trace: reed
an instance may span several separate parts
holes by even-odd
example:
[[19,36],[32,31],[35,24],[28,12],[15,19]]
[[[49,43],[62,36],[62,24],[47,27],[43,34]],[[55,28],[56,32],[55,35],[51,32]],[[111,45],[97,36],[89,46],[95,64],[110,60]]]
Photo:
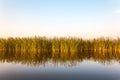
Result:
[[[84,40],[80,38],[54,38],[50,39],[45,37],[34,37],[18,38],[14,38],[10,37],[6,39],[4,38],[0,38],[0,51],[11,51],[18,52],[16,51],[23,52],[39,52],[37,53],[45,52],[62,53],[75,53],[80,52],[87,51],[102,52],[100,53],[105,52],[120,52],[120,38],[116,39],[105,38],[101,38],[88,40]],[[66,54],[68,55],[70,54]]]

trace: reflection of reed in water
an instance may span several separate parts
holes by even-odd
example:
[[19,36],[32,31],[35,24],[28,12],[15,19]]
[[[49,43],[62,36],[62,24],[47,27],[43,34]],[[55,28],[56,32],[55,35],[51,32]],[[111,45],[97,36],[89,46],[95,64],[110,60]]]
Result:
[[110,53],[106,52],[107,53],[94,52],[88,51],[90,52],[86,52],[72,53],[53,53],[43,52],[45,53],[41,52],[43,53],[31,52],[32,53],[28,52],[0,52],[0,61],[3,62],[9,62],[20,63],[30,65],[35,65],[33,66],[39,65],[43,65],[47,63],[49,61],[53,61],[51,62],[55,64],[59,63],[69,65],[75,65],[75,63],[84,61],[85,60],[93,60],[99,62],[103,64],[107,63],[105,62],[109,63],[114,60],[120,62],[120,53],[110,52],[112,53],[108,52]]

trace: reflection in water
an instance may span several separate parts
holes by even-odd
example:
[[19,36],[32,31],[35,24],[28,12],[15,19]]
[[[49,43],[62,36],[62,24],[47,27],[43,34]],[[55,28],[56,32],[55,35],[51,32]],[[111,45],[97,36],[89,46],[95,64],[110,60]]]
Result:
[[[120,63],[120,58],[119,53],[108,53],[88,52],[70,53],[41,53],[31,52],[33,53],[27,52],[0,52],[0,74],[0,80],[120,80],[120,71],[119,67],[120,67],[119,61]],[[103,64],[105,65],[100,65]],[[109,66],[107,65],[110,64]],[[99,63],[96,63],[97,62]]]
[[96,61],[103,64],[107,63],[111,63],[111,61],[114,61],[112,60],[119,62],[120,62],[120,53],[114,53],[110,52],[112,53],[108,52],[110,53],[105,52],[107,53],[91,52],[87,52],[71,53],[47,53],[43,52],[45,53],[28,52],[1,52],[0,55],[0,61],[3,62],[12,62],[25,64],[30,65],[34,65],[34,66],[38,65],[42,65],[48,62],[48,61],[52,61],[53,64],[58,63],[58,62],[64,64],[70,63],[72,67],[73,65],[74,67],[75,63],[84,61],[85,60],[91,60]]

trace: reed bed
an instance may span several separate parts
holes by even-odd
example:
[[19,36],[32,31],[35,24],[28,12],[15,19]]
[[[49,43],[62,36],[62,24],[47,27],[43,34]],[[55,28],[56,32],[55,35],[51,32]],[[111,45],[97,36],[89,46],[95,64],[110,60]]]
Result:
[[86,51],[101,52],[101,53],[104,52],[120,52],[120,38],[116,39],[105,38],[101,38],[88,40],[84,40],[80,38],[54,38],[50,39],[52,38],[40,37],[34,37],[18,38],[14,38],[10,37],[8,38],[0,38],[0,51],[12,51],[16,52],[14,51],[20,52],[18,51],[23,52],[46,52],[67,53],[73,53]]

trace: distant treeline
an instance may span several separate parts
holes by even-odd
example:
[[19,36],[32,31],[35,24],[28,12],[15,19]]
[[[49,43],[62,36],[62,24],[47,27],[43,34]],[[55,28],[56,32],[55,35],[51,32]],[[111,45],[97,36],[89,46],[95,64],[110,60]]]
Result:
[[54,38],[50,39],[52,38],[40,37],[32,37],[28,38],[30,37],[24,38],[14,38],[10,37],[8,38],[0,38],[0,51],[24,51],[22,52],[26,51],[29,52],[33,51],[38,52],[51,52],[64,53],[68,53],[81,52],[85,51],[102,52],[120,52],[120,38],[116,39],[104,38],[93,39],[87,40],[80,38]]

